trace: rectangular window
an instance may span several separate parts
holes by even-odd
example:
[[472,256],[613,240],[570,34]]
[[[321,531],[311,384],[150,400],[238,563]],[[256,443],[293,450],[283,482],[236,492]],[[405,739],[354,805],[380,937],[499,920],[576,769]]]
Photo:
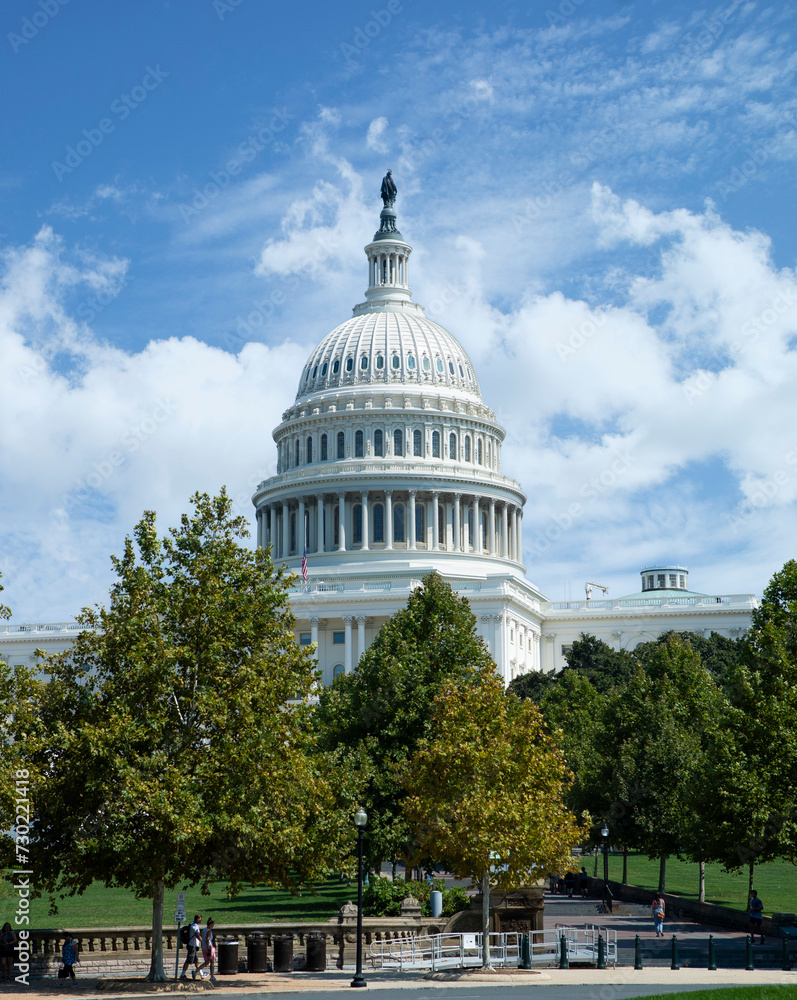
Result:
[[311,644],[311,633],[300,633],[299,640],[300,646],[307,646]]
[[345,632],[341,631],[334,631],[333,634],[333,644],[345,644]]
[[683,575],[680,575],[679,579],[680,581],[680,589],[685,589],[685,579]]
[[657,574],[657,585],[660,589],[665,587],[665,574]]
[[669,586],[671,589],[675,589],[677,585],[676,580],[676,574],[669,574]]

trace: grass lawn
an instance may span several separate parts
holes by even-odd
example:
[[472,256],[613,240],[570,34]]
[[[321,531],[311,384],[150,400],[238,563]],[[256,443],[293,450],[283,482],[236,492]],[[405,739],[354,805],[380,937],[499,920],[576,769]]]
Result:
[[[690,997],[695,997],[699,1000],[786,1000],[795,996],[795,986],[779,985],[766,985],[764,986],[712,988],[707,990],[689,991],[686,995]],[[646,1000],[671,1000],[674,994],[670,993],[646,997]]]
[[[218,924],[268,922],[280,920],[299,921],[319,921],[331,918],[347,900],[356,901],[356,881],[349,887],[335,877],[295,896],[284,890],[268,889],[261,885],[256,888],[246,888],[235,899],[227,900],[224,882],[213,883],[210,896],[201,896],[198,888],[183,887],[186,893],[186,906],[189,918],[199,911],[205,922],[212,915]],[[152,906],[149,900],[137,900],[129,890],[105,888],[101,883],[94,883],[83,895],[57,899],[58,913],[54,916],[48,915],[49,903],[47,897],[34,900],[31,905],[31,927],[37,929],[62,927],[150,926],[152,919]],[[177,889],[166,892],[164,908],[164,925],[171,923],[174,913]],[[0,912],[11,911],[11,901],[2,900],[0,904]]]
[[[769,916],[774,912],[797,912],[797,868],[784,860],[760,865],[754,872],[754,886],[764,904],[764,913]],[[747,901],[748,873],[746,869],[737,874],[728,874],[718,865],[706,865],[706,901],[745,910]],[[698,865],[672,858],[667,861],[666,892],[697,899],[698,894]],[[659,862],[638,854],[628,854],[628,883],[655,890],[658,886]],[[622,854],[609,854],[609,876],[611,880],[622,881]],[[588,857],[583,862],[589,874],[594,874],[594,858]],[[603,875],[603,857],[598,857],[598,877]]]

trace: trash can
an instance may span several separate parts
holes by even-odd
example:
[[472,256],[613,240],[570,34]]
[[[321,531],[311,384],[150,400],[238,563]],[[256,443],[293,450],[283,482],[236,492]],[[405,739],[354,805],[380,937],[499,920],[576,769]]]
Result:
[[306,947],[306,970],[312,972],[322,972],[326,970],[326,935],[321,933],[313,932],[305,935]]
[[438,918],[442,915],[443,901],[443,893],[439,890],[432,890],[430,894],[430,905],[432,918]]
[[227,939],[219,942],[217,946],[218,972],[219,975],[233,975],[237,974],[238,968],[238,949],[239,941],[236,939]]
[[254,932],[247,938],[247,969],[249,973],[263,973],[267,972],[267,954],[265,934],[261,932]]
[[293,971],[293,934],[275,935],[273,939],[274,955],[273,962],[274,972],[284,973]]

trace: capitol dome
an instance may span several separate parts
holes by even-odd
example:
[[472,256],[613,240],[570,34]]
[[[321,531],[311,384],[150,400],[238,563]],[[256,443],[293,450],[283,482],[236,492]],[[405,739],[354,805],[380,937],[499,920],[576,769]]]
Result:
[[481,396],[474,368],[466,352],[453,335],[440,325],[424,316],[421,310],[411,312],[384,307],[380,310],[354,316],[329,333],[313,352],[302,372],[296,398],[297,402],[321,392],[357,386],[394,388],[400,385],[454,393],[480,401]]

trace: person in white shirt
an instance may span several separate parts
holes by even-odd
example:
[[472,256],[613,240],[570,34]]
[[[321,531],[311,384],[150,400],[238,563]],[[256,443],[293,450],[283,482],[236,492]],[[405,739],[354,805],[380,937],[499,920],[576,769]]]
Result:
[[208,965],[210,968],[210,979],[214,980],[214,973],[216,953],[215,942],[215,922],[212,917],[207,920],[206,928],[202,932],[201,937],[201,941],[203,960],[203,964],[199,967],[200,977],[205,978],[207,974],[203,971]]
[[193,963],[195,967],[191,977],[195,979],[199,968],[199,953],[201,946],[201,923],[202,919],[200,914],[195,914],[189,930],[189,936],[187,948],[187,956],[184,963],[181,978],[186,981],[187,977],[186,972],[189,965]]

